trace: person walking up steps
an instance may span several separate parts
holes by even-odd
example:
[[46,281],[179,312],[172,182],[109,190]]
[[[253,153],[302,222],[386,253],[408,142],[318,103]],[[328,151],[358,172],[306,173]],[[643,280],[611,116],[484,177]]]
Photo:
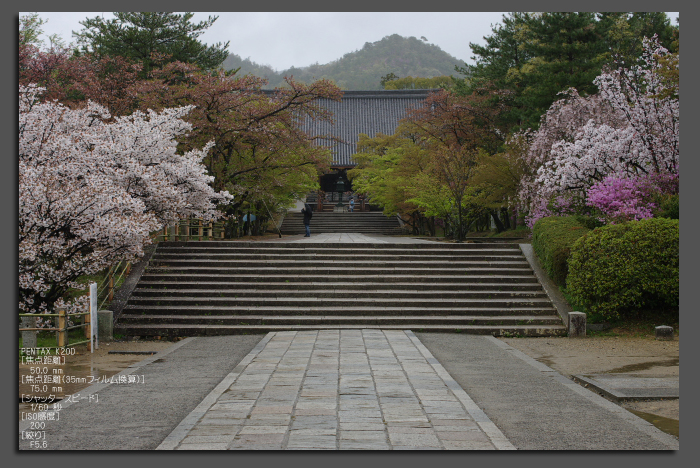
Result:
[[349,211],[352,212],[354,211],[354,207],[355,203],[354,198],[351,198],[349,202]]
[[310,237],[310,222],[312,215],[312,211],[311,206],[305,203],[304,207],[301,211],[301,212],[304,216],[303,223],[305,228],[305,232],[306,232],[304,237]]

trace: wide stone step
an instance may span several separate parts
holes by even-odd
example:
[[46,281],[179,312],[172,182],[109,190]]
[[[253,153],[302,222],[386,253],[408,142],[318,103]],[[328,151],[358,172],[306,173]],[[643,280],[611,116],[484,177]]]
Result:
[[[380,216],[365,215],[360,213],[349,213],[345,214],[339,213],[328,213],[317,216],[316,215],[320,213],[315,213],[311,221],[312,225],[325,223],[330,224],[334,223],[339,224],[375,226],[376,225],[385,225],[398,226],[400,225],[397,219],[387,218]],[[286,217],[282,224],[292,225],[303,224],[303,217],[296,217],[292,218]]]
[[[361,234],[371,236],[391,236],[400,234],[401,230],[366,230],[353,228],[351,229],[344,229],[326,228],[328,229],[311,228],[311,237],[324,234]],[[298,229],[280,230],[281,235],[301,235],[305,234],[305,228]]]
[[404,276],[431,276],[460,275],[464,276],[485,275],[495,275],[502,274],[507,268],[507,274],[511,276],[531,276],[533,271],[529,268],[522,268],[515,265],[506,268],[499,266],[489,266],[464,268],[427,268],[407,267],[357,267],[342,265],[334,267],[325,265],[316,267],[266,267],[248,268],[240,267],[236,268],[230,267],[215,268],[211,267],[190,267],[174,266],[149,268],[149,274],[178,273],[188,275],[218,275],[222,273],[241,275],[285,276],[289,277],[300,276],[329,275],[336,274],[342,269],[343,276],[356,276],[362,277],[385,276],[401,277],[403,272],[410,271],[410,275]]
[[[312,234],[352,233],[386,235],[397,235],[401,233],[400,229],[397,227],[364,227],[353,225],[349,226],[329,225],[314,225],[309,227]],[[305,233],[305,227],[301,225],[296,227],[280,227],[280,234],[291,235]]]
[[147,271],[142,277],[142,281],[159,282],[187,280],[198,281],[196,280],[207,281],[216,280],[220,282],[239,282],[244,280],[249,283],[265,283],[288,282],[292,283],[303,281],[311,283],[333,283],[342,282],[350,284],[357,283],[373,282],[378,284],[401,283],[410,283],[422,286],[435,283],[454,283],[462,285],[477,283],[531,283],[537,279],[534,274],[526,275],[501,274],[497,275],[484,275],[476,273],[469,275],[464,274],[454,275],[442,275],[430,274],[418,276],[414,275],[387,274],[383,275],[338,275],[336,270],[331,274],[311,274],[305,275],[271,274],[242,277],[238,274],[220,273],[216,274],[206,273],[194,273],[190,272],[186,274],[161,272],[157,273]]
[[130,325],[129,326],[117,325],[114,329],[115,333],[134,336],[207,336],[241,334],[262,334],[274,331],[318,330],[323,329],[361,329],[410,330],[418,332],[439,332],[477,334],[499,336],[565,336],[566,328],[562,325],[462,325],[457,327],[449,325],[415,324],[397,325],[387,324],[361,324],[343,325],[339,324],[301,325],[190,325],[186,326],[178,324]]
[[350,300],[341,298],[308,297],[209,297],[134,296],[129,302],[133,305],[200,306],[216,305],[227,306],[242,306],[283,307],[287,306],[301,308],[313,307],[334,308],[340,308],[350,305],[354,307],[373,307],[382,308],[386,306],[399,306],[403,304],[409,304],[426,309],[442,307],[499,307],[506,308],[543,305],[548,304],[550,300],[546,297],[509,297],[487,298],[446,298],[440,297],[432,298],[396,297],[372,298],[355,298]]
[[484,243],[339,243],[305,244],[289,242],[172,241],[161,243],[118,319],[114,332],[129,335],[182,336],[257,333],[280,330],[364,328],[401,329],[535,336],[564,334],[565,329],[558,314],[519,248],[514,244]]
[[[378,230],[400,230],[400,225],[396,222],[386,222],[382,221],[372,222],[359,222],[351,220],[330,220],[326,221],[320,220],[314,220],[310,225],[311,228],[334,227],[342,227],[346,229],[350,232],[357,230],[377,229]],[[304,225],[302,221],[285,223],[280,226],[280,230],[298,229],[299,227]]]
[[[143,305],[202,306],[214,305],[227,306],[270,307],[295,307],[299,308],[318,307],[329,309],[338,309],[348,305],[348,300],[343,298],[333,298],[308,296],[300,297],[200,297],[140,296],[134,296],[129,302],[135,306]],[[485,298],[416,298],[390,297],[356,298],[352,300],[352,307],[369,307],[382,308],[388,306],[394,307],[405,304],[426,309],[441,307],[501,307],[505,308],[535,306],[549,304],[549,298],[545,297],[507,297]]]
[[170,249],[180,249],[184,252],[194,250],[215,252],[221,249],[230,249],[234,251],[247,251],[255,253],[289,252],[293,251],[308,252],[356,252],[360,249],[367,249],[376,252],[396,253],[397,251],[414,252],[424,254],[426,250],[432,251],[437,250],[446,250],[450,251],[467,250],[502,249],[520,252],[520,249],[512,245],[493,242],[478,243],[474,242],[454,243],[380,243],[358,242],[352,244],[337,242],[325,242],[321,244],[302,244],[295,242],[258,242],[236,241],[175,241],[159,242],[157,252],[166,251]]
[[[314,219],[311,224],[312,227],[329,226],[344,226],[344,227],[361,229],[365,228],[376,228],[380,229],[392,228],[399,229],[401,225],[396,221],[384,221],[380,220],[372,221],[362,221],[351,219],[329,219],[325,220],[321,219]],[[303,221],[301,220],[283,223],[280,228],[289,228],[303,226]]]
[[357,306],[348,304],[330,309],[324,306],[309,306],[302,309],[298,307],[281,305],[271,306],[255,306],[189,305],[185,306],[167,305],[135,305],[131,303],[124,308],[124,314],[163,315],[173,314],[180,315],[237,315],[241,314],[254,315],[307,315],[311,316],[326,315],[403,315],[410,316],[435,315],[456,316],[471,315],[478,316],[537,315],[555,315],[555,308],[544,304],[540,306],[514,306],[509,308],[497,306],[490,307],[484,306],[436,307],[427,308],[398,305],[379,307],[375,305],[369,306]]
[[226,253],[157,253],[152,256],[152,261],[188,260],[186,261],[207,260],[249,261],[260,262],[269,260],[278,261],[308,261],[312,260],[317,262],[332,261],[428,261],[435,263],[457,260],[462,261],[468,260],[472,261],[492,261],[496,260],[511,261],[524,261],[521,253],[515,250],[509,254],[502,254],[495,250],[490,253],[477,251],[449,252],[442,253],[436,252],[429,255],[421,254],[417,252],[412,255],[386,254],[365,254],[357,251],[351,254],[320,253],[278,254]]
[[530,291],[502,291],[494,290],[472,291],[457,290],[449,291],[436,290],[433,286],[423,291],[391,289],[385,290],[338,290],[316,289],[312,290],[268,289],[249,289],[227,290],[199,289],[170,289],[162,288],[143,288],[135,289],[132,293],[132,297],[151,297],[155,296],[166,297],[202,297],[255,298],[305,298],[309,297],[331,299],[397,298],[401,300],[409,300],[414,298],[425,299],[448,299],[502,298],[526,298],[533,297],[548,298],[543,289]]
[[[346,219],[369,220],[383,220],[392,221],[398,223],[398,219],[394,216],[387,216],[380,212],[369,212],[356,210],[352,212],[331,211],[322,210],[324,211],[313,210],[312,220],[331,219]],[[294,212],[286,214],[284,220],[289,222],[299,220],[303,220],[304,216],[298,212]],[[324,207],[334,207],[338,204],[336,203],[332,205],[328,204],[324,205]],[[343,203],[347,208],[348,204]]]
[[[311,226],[323,226],[321,225],[331,226],[335,225],[362,228],[362,227],[369,228],[375,227],[378,228],[399,228],[400,226],[397,220],[367,219],[359,219],[350,217],[345,219],[340,218],[330,219],[316,218],[318,219],[312,219]],[[283,222],[282,227],[295,227],[303,224],[303,220],[301,219]]]
[[314,252],[274,253],[221,253],[217,252],[201,253],[160,253],[152,257],[152,261],[182,260],[217,261],[250,261],[254,262],[267,261],[305,261],[328,262],[341,261],[406,262],[429,261],[434,264],[444,263],[452,261],[527,261],[518,250],[485,252],[471,251],[434,251],[420,254],[416,253],[391,252],[387,253],[367,252],[361,249],[351,252],[324,252],[318,253]]
[[561,324],[561,319],[557,316],[448,316],[433,315],[417,316],[389,316],[367,315],[345,316],[333,315],[319,316],[297,315],[280,316],[268,315],[228,315],[206,316],[180,315],[141,315],[125,314],[120,317],[122,324],[126,325],[134,323],[146,324],[151,323],[175,324],[244,325],[289,325],[308,324],[312,325],[363,324],[415,324],[454,325],[557,325]]
[[[201,259],[187,260],[183,259],[157,259],[151,261],[151,268],[170,268],[174,269],[186,267],[217,268],[232,268],[241,269],[254,268],[258,270],[283,269],[294,269],[307,268],[312,269],[340,267],[344,269],[353,268],[373,269],[380,268],[384,269],[395,268],[403,269],[414,266],[416,262],[408,261],[374,260],[339,259],[335,260],[237,260]],[[444,270],[449,269],[465,269],[479,267],[517,268],[530,268],[527,260],[498,260],[484,261],[469,259],[453,259],[448,261],[434,261],[424,260],[420,262],[422,269]]]
[[[306,291],[340,292],[357,290],[364,291],[380,291],[395,290],[404,292],[408,291],[417,291],[415,282],[403,282],[387,283],[365,282],[266,282],[262,285],[257,281],[249,282],[235,276],[235,281],[226,282],[221,281],[150,281],[143,280],[138,283],[140,287],[134,290],[133,294],[137,294],[137,291],[147,291],[153,289],[182,291],[186,294],[192,290],[206,290],[215,295],[222,291],[253,291],[282,290],[288,293],[297,293],[302,294]],[[429,291],[433,291],[437,294],[448,293],[454,291],[489,291],[506,292],[529,291],[542,291],[541,285],[535,282],[527,283],[498,283],[492,282],[474,283],[434,283],[430,282]]]

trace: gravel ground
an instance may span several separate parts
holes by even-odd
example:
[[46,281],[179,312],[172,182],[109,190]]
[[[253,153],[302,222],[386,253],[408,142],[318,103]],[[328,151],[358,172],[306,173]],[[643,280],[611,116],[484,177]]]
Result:
[[[108,378],[122,371],[131,365],[141,361],[150,356],[146,354],[110,354],[110,352],[118,352],[125,351],[130,353],[139,352],[143,353],[150,352],[156,353],[164,350],[175,344],[176,342],[155,340],[145,340],[141,341],[128,341],[103,343],[92,353],[88,352],[85,345],[76,347],[76,356],[67,356],[65,365],[59,366],[47,366],[51,368],[59,367],[63,370],[65,375],[71,375],[78,378],[103,377]],[[19,393],[32,394],[28,385],[21,384],[22,375],[28,375],[30,366],[26,364],[19,364]],[[92,384],[88,381],[84,383],[70,384],[63,384],[64,393],[70,394],[78,392]],[[30,404],[26,403],[19,403],[19,419],[22,420],[22,413],[32,412]]]
[[[42,448],[48,450],[153,450],[236,366],[254,347],[264,335],[213,336],[202,339],[192,338],[170,344],[157,355],[138,355],[138,362],[124,372],[138,379],[112,384],[99,382],[80,392],[80,398],[66,402],[58,417],[47,422],[43,431]],[[110,345],[109,348],[127,346],[130,351],[154,351],[159,342],[146,342],[121,345]],[[33,435],[19,439],[19,450],[32,449]],[[20,432],[31,430],[31,420],[19,422]],[[71,359],[65,366],[76,365],[75,359]],[[116,363],[110,359],[109,366],[125,365]],[[97,364],[96,359],[90,359],[93,366]],[[112,357],[125,356],[120,354],[107,355]]]
[[[632,373],[649,377],[679,377],[679,338],[672,341],[657,341],[651,337],[622,337],[589,337],[578,339],[570,339],[565,337],[519,338],[502,338],[502,341],[568,377],[579,374],[616,373]],[[668,400],[629,402],[621,403],[624,408],[657,415],[672,419],[679,420],[679,399]]]

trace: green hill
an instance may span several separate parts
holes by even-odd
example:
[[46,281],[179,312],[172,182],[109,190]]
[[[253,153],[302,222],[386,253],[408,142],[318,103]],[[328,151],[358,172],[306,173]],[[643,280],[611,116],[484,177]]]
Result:
[[268,89],[282,85],[284,76],[294,75],[295,80],[307,82],[322,78],[333,79],[343,90],[376,90],[383,89],[380,82],[382,76],[393,73],[399,77],[409,76],[427,78],[453,74],[455,65],[464,66],[464,62],[443,51],[437,46],[413,37],[406,38],[395,34],[372,43],[366,43],[362,49],[346,54],[341,58],[326,64],[315,64],[301,68],[294,67],[278,72],[266,65],[261,65],[234,54],[229,55],[223,65],[226,69],[241,68],[239,73],[243,75],[250,74],[267,78],[269,82]]

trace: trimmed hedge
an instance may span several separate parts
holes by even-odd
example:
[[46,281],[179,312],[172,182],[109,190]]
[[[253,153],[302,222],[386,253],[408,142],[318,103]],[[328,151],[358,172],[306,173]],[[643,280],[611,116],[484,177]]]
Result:
[[678,307],[679,295],[679,221],[665,218],[654,218],[598,228],[576,242],[571,251],[567,289],[574,301],[585,306],[589,312],[614,320],[644,310],[652,310]]
[[578,216],[570,216],[566,217],[548,217],[539,219],[532,228],[532,246],[539,259],[542,266],[552,280],[559,286],[564,287],[569,270],[568,263],[571,248],[578,239],[591,231],[586,225],[589,220]]

